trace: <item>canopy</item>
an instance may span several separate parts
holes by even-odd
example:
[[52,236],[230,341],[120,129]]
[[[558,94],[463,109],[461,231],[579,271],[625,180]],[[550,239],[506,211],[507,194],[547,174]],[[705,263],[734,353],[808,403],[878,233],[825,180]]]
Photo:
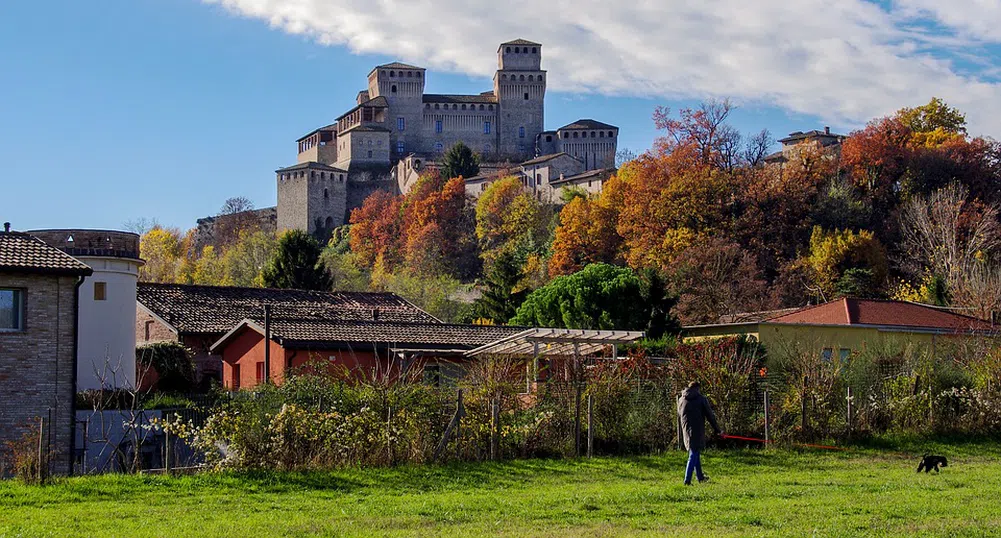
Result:
[[484,355],[560,356],[577,356],[594,354],[602,351],[608,346],[614,346],[635,341],[644,337],[644,332],[638,331],[593,330],[548,328],[532,328],[465,352],[465,357],[474,357]]

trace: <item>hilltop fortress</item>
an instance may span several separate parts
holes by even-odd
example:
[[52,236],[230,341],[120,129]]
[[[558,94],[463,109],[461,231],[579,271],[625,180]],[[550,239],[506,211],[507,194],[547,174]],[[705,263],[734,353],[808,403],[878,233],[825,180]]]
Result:
[[618,127],[585,118],[551,131],[545,128],[545,97],[548,74],[542,67],[542,45],[521,39],[501,44],[497,50],[498,68],[493,79],[493,89],[476,95],[425,94],[426,69],[398,62],[377,66],[368,75],[367,88],[358,92],[355,106],[339,116],[334,123],[315,129],[297,140],[297,164],[275,171],[277,188],[277,230],[300,229],[324,238],[334,228],[347,222],[351,209],[358,207],[367,196],[379,189],[405,194],[424,170],[437,167],[442,154],[457,142],[463,142],[479,155],[482,175],[466,179],[466,193],[475,197],[501,174],[520,175],[524,186],[542,201],[558,201],[560,189],[574,184],[596,193],[615,166]]

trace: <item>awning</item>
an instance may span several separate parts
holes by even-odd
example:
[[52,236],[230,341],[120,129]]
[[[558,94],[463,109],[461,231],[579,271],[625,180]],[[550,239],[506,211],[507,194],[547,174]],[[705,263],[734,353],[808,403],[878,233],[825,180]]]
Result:
[[465,357],[473,357],[485,355],[559,356],[581,356],[603,352],[607,347],[632,342],[642,338],[646,335],[641,331],[592,330],[548,328],[535,328],[526,330],[465,352]]

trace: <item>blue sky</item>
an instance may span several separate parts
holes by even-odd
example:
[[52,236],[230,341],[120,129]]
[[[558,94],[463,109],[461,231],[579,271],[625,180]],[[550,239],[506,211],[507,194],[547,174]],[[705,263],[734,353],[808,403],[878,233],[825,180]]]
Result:
[[[215,214],[228,196],[248,196],[259,208],[275,204],[274,169],[295,162],[295,139],[349,109],[371,66],[397,59],[428,66],[428,93],[478,92],[489,89],[497,42],[522,36],[542,43],[551,87],[547,101],[548,128],[589,116],[621,127],[620,146],[642,152],[657,134],[649,118],[655,105],[690,106],[709,96],[730,96],[741,106],[732,122],[745,132],[768,128],[778,138],[793,130],[831,127],[846,132],[874,116],[939,95],[982,119],[972,130],[1001,135],[993,105],[999,102],[997,49],[1001,33],[979,19],[1001,13],[1001,3],[985,2],[981,12],[941,13],[923,0],[874,4],[859,0],[844,0],[836,12],[776,9],[776,3],[718,0],[703,13],[685,1],[662,13],[645,13],[629,7],[605,14],[603,2],[575,1],[578,11],[566,15],[556,4],[532,33],[523,22],[484,3],[441,0],[410,13],[414,2],[359,4],[340,0],[101,0],[51,0],[47,2],[3,2],[0,7],[0,160],[3,164],[2,219],[18,229],[57,227],[119,228],[132,218],[154,218],[166,225],[190,228],[199,217]],[[714,24],[711,11],[733,9],[735,22]],[[777,31],[772,22],[795,29]]]

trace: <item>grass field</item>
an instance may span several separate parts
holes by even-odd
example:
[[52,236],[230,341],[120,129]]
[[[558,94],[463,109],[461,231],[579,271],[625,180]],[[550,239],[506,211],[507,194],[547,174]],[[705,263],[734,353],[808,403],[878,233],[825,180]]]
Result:
[[[704,466],[714,482],[687,488],[680,483],[685,456],[680,451],[657,456],[574,461],[538,460],[384,469],[348,470],[325,473],[245,474],[210,473],[180,477],[142,476],[105,476],[64,479],[39,488],[8,481],[0,484],[0,536],[298,536],[316,534],[342,536],[640,536],[644,535],[727,536],[1001,536],[1001,446],[996,442],[941,444],[917,443],[844,452],[783,450],[711,451],[704,456]],[[951,465],[938,475],[916,474],[917,456],[924,449],[949,456]]]

